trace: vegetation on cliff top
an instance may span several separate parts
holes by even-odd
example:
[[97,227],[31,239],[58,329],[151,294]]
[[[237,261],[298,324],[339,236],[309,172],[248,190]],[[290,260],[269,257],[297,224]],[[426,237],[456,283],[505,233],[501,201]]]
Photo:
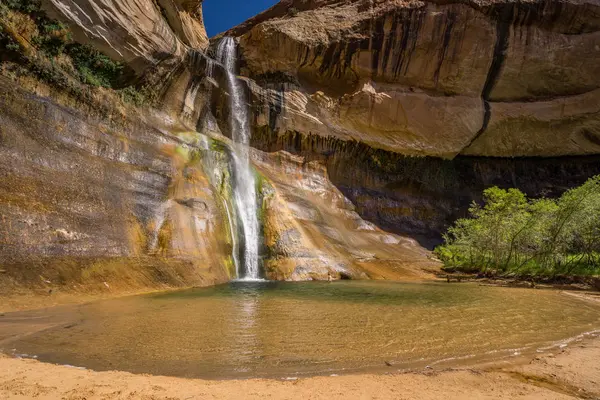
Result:
[[551,277],[576,275],[585,276],[600,274],[600,176],[596,176],[581,186],[568,191],[558,199],[529,199],[518,189],[505,190],[494,187],[484,191],[484,205],[473,204],[470,209],[471,218],[459,219],[444,237],[445,243],[436,249],[436,253],[444,263],[447,270],[455,270],[506,275]]
[[71,31],[67,26],[58,21],[47,18],[41,7],[41,0],[2,0],[0,5],[0,62],[13,61],[38,78],[49,84],[65,90],[78,97],[85,97],[79,84],[92,88],[101,87],[117,90],[122,100],[138,105],[142,105],[148,101],[148,92],[127,84],[127,70],[121,63],[116,62],[92,47],[73,42]]

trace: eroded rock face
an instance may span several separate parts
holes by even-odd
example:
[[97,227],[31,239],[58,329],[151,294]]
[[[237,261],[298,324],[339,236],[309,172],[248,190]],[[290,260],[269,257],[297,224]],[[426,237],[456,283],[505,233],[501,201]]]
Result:
[[374,147],[402,154],[451,158],[461,154],[484,156],[552,156],[597,154],[600,149],[600,4],[597,0],[573,1],[438,2],[434,1],[399,2],[395,1],[290,1],[283,2],[228,33],[239,37],[245,72],[259,84],[249,87],[263,103],[258,105],[256,127],[282,133],[293,131],[362,142]]
[[30,288],[45,287],[87,291],[105,290],[105,281],[112,290],[126,290],[204,285],[227,281],[231,277],[230,264],[231,245],[227,241],[226,222],[201,166],[189,153],[194,149],[184,136],[178,136],[176,128],[166,129],[167,124],[159,118],[139,115],[133,110],[116,110],[110,115],[96,115],[94,111],[65,107],[50,99],[34,96],[2,77],[0,103],[0,212],[1,223],[0,236],[0,280],[3,293]]
[[[284,151],[268,152],[252,149],[250,154],[253,165],[256,169],[261,233],[260,258],[265,277],[272,280],[383,279],[406,280],[419,280],[427,276],[426,270],[435,270],[440,266],[427,249],[411,238],[384,231],[361,217],[353,204],[330,179],[325,165],[319,161],[309,161],[309,157],[296,156]],[[231,200],[231,175],[236,172],[226,165],[231,163],[231,141],[219,132],[207,129],[201,137],[210,140],[205,147],[213,150],[202,154],[205,173],[212,174],[211,179],[215,201],[223,201],[229,215],[233,217],[231,229],[236,230],[236,211]]]
[[[423,245],[430,247],[439,242],[442,233],[458,218],[466,216],[471,201],[481,201],[481,192],[489,186],[518,187],[530,196],[557,195],[569,188],[580,184],[600,171],[588,118],[595,118],[598,108],[597,91],[544,101],[488,102],[497,112],[491,114],[490,128],[465,150],[465,146],[477,135],[485,119],[486,105],[481,98],[467,95],[434,96],[424,90],[368,80],[358,91],[337,98],[320,90],[309,93],[298,75],[277,72],[245,79],[249,99],[254,111],[252,146],[270,152],[285,151],[321,165],[329,180],[354,206],[361,217],[389,231],[418,237]],[[210,109],[227,136],[227,95],[216,73],[217,81],[212,83]],[[512,158],[516,156],[566,154],[570,146],[579,146],[582,154],[591,154],[580,158]],[[418,126],[423,134],[397,135],[407,126]],[[545,118],[532,116],[524,117],[520,114],[534,114],[533,110],[541,110]],[[499,129],[501,120],[515,127]],[[506,159],[482,156],[480,154],[510,157]],[[436,157],[412,157],[429,154]],[[588,130],[574,136],[582,128]],[[549,131],[553,140],[548,140]]]
[[209,46],[208,37],[204,26],[202,10],[202,0],[159,0],[158,3],[162,10],[171,28],[177,36],[187,45],[196,50],[204,50]]
[[140,76],[150,73],[150,69],[162,69],[167,72],[186,55],[188,48],[202,50],[208,46],[208,40],[202,19],[201,0],[190,1],[182,0],[161,0],[157,2],[146,0],[111,0],[89,1],[59,0],[43,0],[42,3],[49,16],[68,24],[74,35],[74,40],[83,44],[90,44],[115,60],[123,62]]
[[[531,196],[558,194],[600,172],[600,125],[600,7],[598,1],[504,1],[500,2],[285,0],[230,33],[239,38],[242,73],[252,114],[252,160],[263,181],[261,220],[265,239],[261,255],[268,278],[293,280],[353,278],[420,279],[422,268],[437,267],[427,250],[488,186],[518,187]],[[4,230],[0,233],[0,288],[67,283],[132,287],[185,286],[225,281],[232,276],[232,231],[223,182],[232,174],[223,167],[229,133],[228,86],[222,69],[199,50],[207,46],[199,1],[97,1],[43,0],[51,15],[69,24],[79,42],[88,43],[131,67],[140,77],[160,73],[161,110],[106,112],[99,117],[88,104],[69,107],[50,90],[47,98],[35,97],[3,79],[0,118],[0,214]],[[202,148],[199,132],[216,136],[216,141]],[[222,157],[208,160],[206,153],[216,143]],[[523,156],[558,156],[554,158],[508,158]]]
[[319,135],[305,135],[299,132],[282,135],[262,133],[253,137],[254,146],[272,152],[289,152],[323,169],[328,181],[344,196],[361,218],[384,230],[416,238],[423,246],[431,248],[440,243],[441,236],[456,219],[468,216],[468,207],[474,202],[481,202],[483,190],[493,186],[504,188],[518,188],[531,197],[549,196],[556,197],[571,188],[582,184],[591,177],[600,174],[600,156],[559,157],[555,158],[506,158],[459,156],[451,160],[429,157],[411,157],[373,148],[363,143],[323,137]]
[[402,280],[421,279],[425,276],[424,269],[436,269],[440,265],[429,258],[429,252],[412,239],[384,231],[361,217],[353,204],[331,181],[324,165],[318,161],[308,162],[306,158],[292,155],[286,152],[266,153],[255,151],[253,157],[255,164],[270,186],[264,198],[265,271],[269,279],[293,280],[362,279],[391,279]]

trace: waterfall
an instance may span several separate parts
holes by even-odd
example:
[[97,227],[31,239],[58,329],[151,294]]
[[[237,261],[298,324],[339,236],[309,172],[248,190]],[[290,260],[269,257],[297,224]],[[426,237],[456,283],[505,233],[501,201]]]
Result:
[[232,238],[232,256],[234,265],[236,272],[236,276],[240,277],[241,271],[240,272],[239,254],[239,248],[237,243],[236,230],[234,229],[233,216],[229,209],[227,201],[223,201],[229,223],[230,231]]
[[165,221],[167,213],[171,205],[172,201],[170,199],[160,204],[156,211],[156,214],[154,220],[154,229],[151,237],[149,249],[155,252],[157,249],[160,231]]
[[[250,164],[249,150],[250,136],[250,128],[247,103],[243,85],[239,81],[236,75],[237,46],[233,38],[226,37],[218,44],[216,56],[217,61],[223,65],[225,69],[229,93],[229,103],[230,109],[229,122],[233,144],[234,177],[233,192],[234,202],[241,225],[243,236],[243,275],[237,278],[249,280],[259,280],[259,262],[258,258],[259,242],[259,225],[257,215],[257,198],[255,177]],[[212,67],[207,72],[211,78],[214,71]],[[233,254],[235,259],[238,254]]]

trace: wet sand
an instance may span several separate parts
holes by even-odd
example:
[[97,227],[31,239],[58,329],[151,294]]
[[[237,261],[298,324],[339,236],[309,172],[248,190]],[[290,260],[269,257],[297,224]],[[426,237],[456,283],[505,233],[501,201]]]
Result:
[[292,381],[258,379],[214,381],[131,374],[123,372],[96,372],[42,363],[34,360],[17,359],[0,356],[0,398],[5,400],[28,399],[107,400],[120,399],[176,400],[195,399],[442,399],[600,399],[600,338],[594,337],[571,343],[569,347],[529,359],[522,359],[488,365],[441,371],[431,370],[421,373],[392,373],[375,375],[371,374],[304,378]]

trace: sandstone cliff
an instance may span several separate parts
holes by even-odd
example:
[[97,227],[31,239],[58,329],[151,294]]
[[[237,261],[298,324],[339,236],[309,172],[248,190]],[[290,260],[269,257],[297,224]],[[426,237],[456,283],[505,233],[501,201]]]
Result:
[[[423,268],[436,268],[427,250],[488,186],[519,187],[531,196],[556,195],[600,172],[600,6],[598,1],[388,1],[287,0],[228,33],[238,38],[242,78],[252,114],[251,156],[260,184],[262,244],[261,259],[267,278],[292,280],[338,278],[419,279]],[[127,104],[119,87],[96,88],[76,77],[65,53],[46,61],[47,70],[37,70],[35,47],[28,43],[27,29],[17,27],[21,17],[17,11],[5,25],[17,34],[19,54],[0,54],[1,95],[0,100],[0,218],[0,290],[11,294],[25,288],[70,290],[174,287],[224,282],[233,276],[234,220],[231,209],[231,161],[228,92],[223,66],[211,61],[199,1],[161,0],[93,1],[43,0],[44,10],[70,27],[75,42],[87,44],[127,66],[157,96],[153,107]],[[68,79],[56,72],[55,65],[64,66]]]
[[[231,244],[220,208],[219,197],[211,188],[199,162],[192,157],[185,137],[175,129],[168,131],[160,119],[138,113],[132,109],[107,108],[100,111],[80,105],[63,106],[53,99],[35,96],[1,77],[0,116],[0,219],[0,295],[42,288],[87,293],[96,291],[115,292],[126,290],[204,285],[227,281],[232,275],[229,265]],[[61,94],[48,89],[51,97],[62,98]]]
[[[181,287],[224,282],[234,277],[232,250],[235,226],[230,211],[231,162],[227,139],[219,132],[195,132],[163,113],[143,111],[109,102],[103,110],[96,111],[83,104],[75,104],[58,92],[37,82],[35,91],[50,95],[46,98],[29,93],[3,77],[0,83],[6,90],[0,98],[0,147],[2,180],[0,184],[0,295],[36,292],[117,293],[124,291]],[[429,259],[428,252],[413,240],[383,231],[360,216],[355,207],[330,180],[324,166],[318,162],[306,164],[306,159],[282,151],[270,154],[255,150],[252,158],[261,177],[261,222],[264,240],[261,253],[266,276],[271,279],[302,280],[336,278],[361,279],[420,279],[423,275],[419,268],[435,268],[437,264]]]
[[257,128],[268,128],[282,135],[289,131],[363,142],[373,147],[403,154],[452,158],[460,154],[483,156],[552,156],[597,154],[600,149],[600,6],[598,0],[578,1],[537,0],[533,1],[343,1],[327,0],[317,1],[287,0],[227,33],[239,37],[245,72],[263,87],[250,86],[263,101],[266,112],[257,112]]
[[136,72],[139,76],[150,73],[157,69],[167,72],[187,54],[188,48],[203,50],[209,45],[202,17],[201,0],[190,1],[184,0],[130,0],[126,1],[114,0],[88,1],[60,0],[43,0],[42,5],[49,16],[67,24],[74,34],[74,40],[83,44],[90,44],[115,60],[123,62]]

